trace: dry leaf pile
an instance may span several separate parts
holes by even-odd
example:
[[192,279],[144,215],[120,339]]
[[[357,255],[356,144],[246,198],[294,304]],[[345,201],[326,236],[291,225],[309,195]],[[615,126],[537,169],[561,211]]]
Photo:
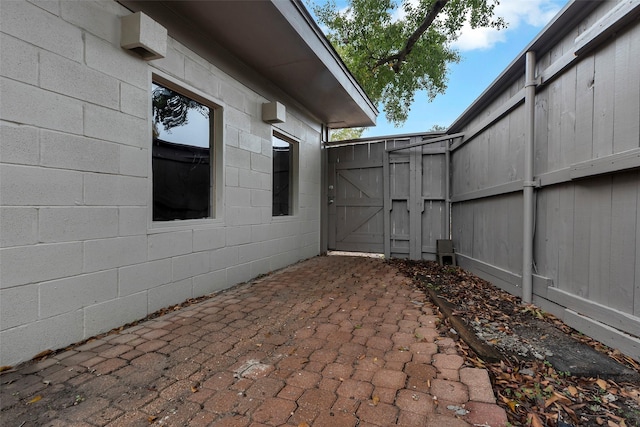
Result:
[[[640,426],[640,384],[636,383],[572,376],[570,372],[559,372],[546,360],[544,354],[538,354],[533,350],[524,357],[522,353],[513,349],[497,348],[503,356],[501,362],[489,363],[481,359],[463,342],[458,339],[460,351],[466,356],[467,364],[487,369],[490,374],[498,403],[505,408],[510,423],[515,426],[550,427],[605,426],[609,427]],[[426,286],[436,291],[439,298],[446,300],[453,308],[452,314],[462,318],[472,330],[479,325],[506,336],[511,336],[514,342],[519,339],[513,330],[527,325],[533,319],[547,322],[567,335],[596,349],[636,372],[640,372],[640,365],[632,359],[574,330],[552,315],[532,305],[522,305],[520,299],[459,268],[439,265],[435,262],[423,261],[391,260],[393,264],[421,286]],[[489,333],[482,337],[482,328],[476,328],[479,337],[489,344],[496,344]],[[452,333],[451,326],[446,319],[442,324],[443,332]]]

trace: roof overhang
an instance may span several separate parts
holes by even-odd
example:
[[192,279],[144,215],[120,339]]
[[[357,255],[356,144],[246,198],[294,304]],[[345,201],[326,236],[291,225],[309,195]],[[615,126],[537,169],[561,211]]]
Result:
[[169,35],[206,59],[212,61],[224,71],[248,86],[254,88],[268,86],[285,96],[330,128],[370,126],[375,124],[377,110],[337,54],[310,15],[299,0],[223,1],[160,1],[118,0],[122,4],[133,11],[142,11],[167,28]]

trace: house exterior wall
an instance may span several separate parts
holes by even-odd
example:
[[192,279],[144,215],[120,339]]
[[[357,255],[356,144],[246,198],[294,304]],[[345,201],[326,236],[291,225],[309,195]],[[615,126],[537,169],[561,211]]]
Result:
[[[624,3],[608,1],[602,3],[547,51],[537,52],[536,77],[542,77],[542,84],[536,88],[535,103],[534,180],[540,185],[535,191],[535,213],[533,302],[563,319],[572,326],[640,361],[640,174],[639,170],[640,142],[640,24],[633,20],[593,49],[576,57],[574,51],[581,35],[593,29],[597,21]],[[464,126],[465,141],[454,145],[452,160],[453,237],[461,264],[517,295],[521,295],[523,231],[523,186],[525,125],[524,70],[522,76],[499,92],[491,103]],[[504,114],[494,115],[509,102],[515,105]]]
[[[120,16],[131,13],[114,1],[57,2],[2,1],[1,11],[0,195],[0,366],[21,362],[46,349],[56,349],[141,318],[161,308],[222,289],[320,253],[321,124],[299,111],[295,105],[287,105],[287,123],[272,125],[261,121],[261,103],[271,101],[269,90],[251,90],[171,37],[166,58],[147,62],[120,48]],[[160,223],[151,222],[151,80],[155,73],[222,106],[221,170],[217,170],[217,213],[214,219]],[[292,216],[273,218],[271,210],[272,135],[275,130],[298,142],[298,154],[296,207]]]

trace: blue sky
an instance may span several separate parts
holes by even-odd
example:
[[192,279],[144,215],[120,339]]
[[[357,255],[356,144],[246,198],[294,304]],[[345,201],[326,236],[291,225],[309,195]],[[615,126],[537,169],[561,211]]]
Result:
[[[459,40],[455,45],[463,57],[460,63],[450,65],[450,69],[447,92],[437,97],[429,103],[425,93],[417,93],[407,122],[398,128],[387,122],[381,107],[376,126],[367,129],[362,136],[366,137],[410,133],[417,133],[427,131],[435,125],[448,127],[488,86],[516,57],[544,27],[564,6],[569,0],[502,0],[496,8],[496,15],[502,16],[509,25],[507,29],[499,31],[482,29],[478,30],[464,29]],[[340,6],[347,4],[343,0],[335,1]],[[324,0],[313,0],[317,3],[324,3]]]

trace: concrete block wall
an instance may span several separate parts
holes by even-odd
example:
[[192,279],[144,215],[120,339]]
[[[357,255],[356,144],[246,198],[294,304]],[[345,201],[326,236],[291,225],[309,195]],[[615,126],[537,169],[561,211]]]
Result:
[[[146,316],[156,310],[192,297],[211,293],[320,253],[320,124],[287,104],[287,121],[276,128],[261,121],[261,104],[273,100],[273,94],[249,89],[170,37],[166,59],[146,62],[119,47],[120,16],[131,13],[113,0],[80,2],[7,0],[0,5],[0,92],[0,361],[0,365],[14,365],[46,349],[57,349]],[[151,80],[153,72],[195,91],[223,107],[222,168],[216,189],[219,206],[215,219],[154,224],[150,219],[151,199],[150,102]],[[275,218],[271,217],[271,137],[275,129],[298,142],[297,203],[294,216]]]

